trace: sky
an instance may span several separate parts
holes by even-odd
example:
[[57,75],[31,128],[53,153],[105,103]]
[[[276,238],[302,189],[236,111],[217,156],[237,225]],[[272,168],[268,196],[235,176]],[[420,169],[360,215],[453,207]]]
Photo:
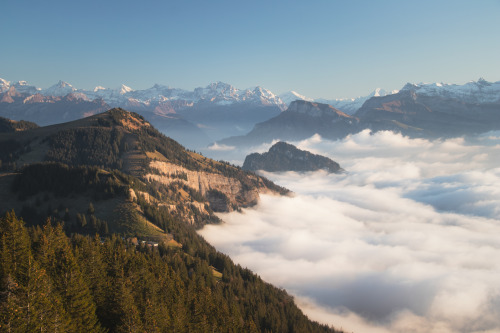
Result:
[[[352,332],[391,333],[443,333],[500,332],[500,291],[498,280],[500,273],[500,167],[500,132],[491,132],[471,139],[457,138],[442,140],[413,139],[385,131],[372,134],[366,130],[337,141],[324,140],[317,135],[294,144],[300,148],[332,158],[347,171],[342,174],[328,174],[322,171],[302,174],[292,172],[263,174],[268,178],[294,192],[292,197],[262,196],[258,205],[238,212],[220,214],[224,224],[205,226],[201,233],[204,238],[235,261],[259,274],[263,279],[290,292],[304,312],[312,319]],[[250,150],[268,151],[270,143]]]
[[2,41],[0,56],[0,77],[9,81],[25,80],[38,87],[46,88],[63,79],[78,88],[91,89],[98,85],[113,88],[125,84],[135,89],[146,89],[157,83],[190,90],[217,81],[227,82],[240,89],[260,85],[277,94],[292,90],[312,98],[347,98],[367,95],[377,87],[388,90],[399,89],[407,82],[441,82],[462,84],[482,77],[489,81],[500,81],[500,46],[498,42],[500,6],[500,0],[465,1],[461,0],[404,1],[396,0],[368,1],[260,1],[190,1],[107,1],[18,0],[3,2],[0,14],[0,37]]

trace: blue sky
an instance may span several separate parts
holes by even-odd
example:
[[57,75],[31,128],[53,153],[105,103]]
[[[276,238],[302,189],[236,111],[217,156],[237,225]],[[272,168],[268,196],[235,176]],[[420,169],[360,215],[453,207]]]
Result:
[[25,80],[44,89],[62,79],[79,88],[89,89],[96,86],[117,87],[123,83],[135,89],[144,89],[158,83],[180,88],[191,89],[216,81],[223,81],[240,88],[260,85],[276,93],[294,90],[311,97],[338,98],[365,95],[377,87],[399,89],[407,82],[433,82],[462,83],[482,77],[490,81],[500,81],[500,0],[467,1],[453,0],[395,1],[391,0],[369,1],[199,1],[35,1],[17,0],[3,2],[0,14],[0,35],[2,42],[0,52],[0,77],[10,81]]

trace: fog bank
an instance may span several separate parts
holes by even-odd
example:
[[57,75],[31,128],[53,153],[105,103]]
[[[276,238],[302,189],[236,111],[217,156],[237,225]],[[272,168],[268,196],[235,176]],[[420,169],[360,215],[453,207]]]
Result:
[[492,133],[471,140],[457,139],[432,141],[420,139],[411,139],[387,131],[374,134],[365,131],[336,142],[323,140],[318,136],[295,143],[299,148],[329,156],[340,164],[348,173],[335,175],[322,172],[299,174],[292,172],[276,174],[264,172],[265,176],[295,192],[296,197],[263,196],[259,204],[251,209],[220,215],[225,224],[217,226],[206,226],[200,233],[219,250],[230,255],[235,262],[248,267],[268,281],[287,290],[296,297],[298,304],[312,318],[352,332],[500,332],[500,286],[497,281],[500,274],[500,134]]

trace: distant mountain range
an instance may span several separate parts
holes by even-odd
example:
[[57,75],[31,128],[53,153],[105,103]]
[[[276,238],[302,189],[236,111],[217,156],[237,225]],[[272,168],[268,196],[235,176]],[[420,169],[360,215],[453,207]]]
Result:
[[101,99],[106,103],[110,105],[132,106],[141,105],[145,107],[153,105],[158,106],[166,113],[173,113],[171,109],[160,107],[170,105],[165,102],[182,101],[188,104],[209,103],[219,105],[228,105],[240,103],[252,103],[258,105],[274,105],[284,109],[284,104],[278,97],[268,90],[260,87],[242,90],[236,88],[228,84],[221,82],[212,83],[205,87],[196,88],[192,91],[174,88],[168,86],[156,84],[152,88],[141,90],[135,90],[125,85],[115,89],[106,88],[98,86],[91,90],[77,89],[67,82],[61,81],[46,89],[42,89],[30,85],[25,81],[21,81],[13,83],[0,78],[0,93],[6,92],[13,87],[19,93],[32,95],[39,94],[45,96],[56,96],[63,97],[69,94],[73,94],[81,99],[89,101],[97,99]]
[[120,107],[140,114],[153,123],[160,131],[190,147],[205,146],[214,140],[233,135],[245,134],[257,123],[269,119],[284,110],[286,106],[278,97],[268,90],[260,87],[250,89],[240,90],[226,83],[218,82],[210,84],[206,87],[189,91],[156,84],[151,88],[143,90],[135,90],[124,85],[117,89],[97,87],[92,90],[77,89],[70,84],[62,81],[46,89],[37,88],[24,81],[13,83],[0,78],[0,116],[15,120],[28,119],[42,125],[54,124],[78,119],[108,110],[113,107]]
[[[14,120],[28,120],[43,126],[78,119],[105,111],[113,107],[119,107],[139,113],[165,134],[194,149],[205,147],[215,141],[231,145],[260,143],[272,139],[291,139],[302,138],[318,133],[327,138],[336,139],[363,129],[399,131],[409,135],[438,137],[477,133],[497,128],[500,99],[500,82],[491,83],[481,79],[461,85],[436,83],[428,84],[406,84],[401,90],[389,92],[378,88],[367,96],[350,99],[312,99],[292,91],[279,96],[266,89],[259,87],[241,90],[222,82],[211,83],[206,87],[189,91],[156,84],[149,89],[135,90],[124,85],[116,89],[97,87],[92,90],[77,89],[70,84],[62,81],[46,89],[37,88],[24,81],[13,83],[0,78],[0,116]],[[308,103],[293,104],[298,100]]]
[[403,90],[413,90],[422,96],[439,96],[445,98],[449,98],[458,99],[466,103],[481,103],[479,104],[499,102],[500,98],[500,81],[492,83],[481,78],[477,81],[471,81],[463,85],[440,83],[420,83],[416,84],[408,83],[399,90],[388,91],[381,88],[378,88],[368,95],[354,98],[332,99],[319,98],[315,99],[307,97],[296,92],[292,91],[279,95],[280,99],[287,105],[296,100],[301,100],[331,105],[335,108],[347,114],[352,115],[368,100],[373,97],[382,97],[395,94]]
[[246,135],[227,138],[218,143],[234,146],[254,145],[275,140],[301,140],[316,134],[328,139],[338,139],[369,128],[373,131],[390,130],[414,137],[428,137],[432,138],[471,135],[500,129],[500,82],[491,83],[481,79],[476,82],[471,82],[464,85],[429,84],[407,84],[399,92],[381,96],[374,96],[366,100],[353,115],[349,115],[329,105],[302,100],[292,102],[286,111],[273,118],[258,124]]

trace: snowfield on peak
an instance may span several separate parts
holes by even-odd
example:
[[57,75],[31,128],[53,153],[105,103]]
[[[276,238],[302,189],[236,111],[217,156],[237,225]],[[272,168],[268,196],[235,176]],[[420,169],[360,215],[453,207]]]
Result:
[[315,99],[309,98],[294,91],[289,91],[279,95],[280,98],[285,104],[290,105],[291,102],[298,100],[303,100],[311,102],[315,101],[313,100]]
[[49,96],[58,96],[62,97],[77,91],[77,89],[75,88],[70,84],[66,82],[60,80],[58,83],[46,89],[41,91],[42,95]]
[[133,89],[123,84],[122,84],[120,88],[120,94],[122,94],[123,95],[133,91]]
[[481,78],[477,81],[471,81],[463,85],[440,83],[423,83],[415,84],[407,83],[401,90],[412,90],[421,95],[428,96],[438,96],[448,98],[460,99],[468,103],[493,103],[500,102],[500,81],[494,82],[489,82]]

